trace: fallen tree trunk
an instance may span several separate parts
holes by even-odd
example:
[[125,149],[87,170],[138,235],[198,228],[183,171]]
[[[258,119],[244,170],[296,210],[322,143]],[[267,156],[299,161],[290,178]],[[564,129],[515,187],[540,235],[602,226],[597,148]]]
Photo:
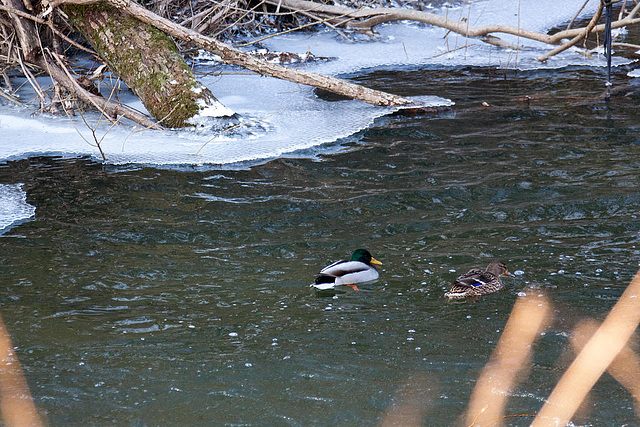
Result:
[[3,10],[16,12],[11,14],[13,23],[24,60],[35,65],[44,70],[58,83],[68,91],[76,94],[85,103],[93,105],[105,114],[108,119],[115,123],[117,115],[126,117],[146,127],[155,128],[161,128],[157,124],[145,116],[118,103],[111,102],[104,98],[93,94],[80,86],[55,59],[55,54],[41,48],[37,28],[32,20],[28,19],[29,15],[20,0],[3,0]]
[[[86,104],[91,105],[103,113],[105,117],[113,123],[117,122],[118,116],[123,116],[147,128],[162,129],[160,125],[146,116],[111,99],[105,98],[88,90],[73,77],[59,55],[42,46],[36,22],[42,25],[44,21],[29,14],[20,0],[2,0],[2,10],[8,12],[12,19],[12,26],[15,31],[20,50],[13,50],[24,70],[24,64],[32,64],[45,71],[52,79],[57,84]],[[165,35],[154,29],[158,34],[157,40],[164,40],[175,48],[169,55],[176,65],[173,69],[158,61],[150,66],[161,63],[168,78],[180,79],[191,84],[174,85],[188,96],[187,102],[176,96],[176,90],[172,93],[164,93],[156,87],[145,91],[138,91],[137,94],[151,113],[167,126],[178,127],[197,124],[189,121],[204,109],[209,108],[217,102],[208,89],[197,83],[193,74],[177,51],[172,41]],[[93,15],[84,10],[85,19],[84,24],[88,23]],[[139,46],[128,45],[126,51],[140,51]],[[105,30],[108,26],[94,21],[94,28],[99,27]],[[137,69],[145,73],[150,72],[137,62]],[[163,58],[159,51],[152,59]],[[115,16],[122,18],[122,14],[116,10]],[[125,75],[124,82],[129,83],[129,76]],[[141,87],[134,81],[131,87]],[[181,100],[177,108],[175,100]],[[116,65],[122,65],[125,61],[121,61]],[[41,99],[45,96],[39,92]],[[117,66],[111,65],[117,70]],[[122,41],[126,41],[126,36]],[[180,67],[181,62],[184,66]],[[189,76],[192,80],[188,81]]]
[[[34,21],[42,22],[42,18],[58,7],[66,11],[94,44],[104,50],[103,58],[146,104],[145,98],[149,98],[148,109],[161,121],[171,126],[181,126],[180,120],[174,121],[171,115],[174,111],[182,110],[181,106],[161,100],[181,99],[172,90],[176,86],[186,87],[190,93],[206,93],[206,97],[195,101],[201,108],[214,98],[206,88],[192,84],[190,79],[167,79],[163,72],[172,67],[161,64],[159,75],[152,68],[143,69],[130,66],[135,61],[122,61],[123,56],[136,55],[144,56],[139,50],[162,33],[187,42],[216,54],[226,63],[240,66],[261,74],[315,87],[344,96],[383,106],[417,106],[414,100],[370,89],[335,78],[290,68],[260,60],[226,44],[174,23],[153,13],[129,0],[55,0],[49,4],[50,8],[39,17],[32,17]],[[499,25],[475,27],[466,22],[453,20],[433,14],[408,9],[384,8],[358,10],[337,6],[324,5],[305,0],[265,0],[279,7],[301,12],[308,16],[318,16],[328,23],[362,29],[393,20],[412,20],[429,23],[471,37],[479,37],[490,43],[499,44],[503,42],[494,33],[508,33],[552,44],[558,44],[566,37],[586,37],[590,32],[601,30],[600,26],[591,24],[588,28],[562,31],[553,35],[542,34],[515,27]],[[146,25],[142,35],[127,33],[124,39],[132,38],[135,42],[121,45],[118,35],[108,26],[119,19],[139,21]],[[640,22],[635,16],[640,9],[640,3],[624,18],[613,23],[615,28]],[[162,49],[169,51],[169,56],[180,57],[174,44],[168,45],[163,41]],[[20,0],[0,0],[6,4],[16,8]],[[33,44],[23,43],[23,52],[33,52]],[[179,64],[172,73],[176,74],[188,69]],[[115,27],[117,31],[131,25],[125,22]],[[28,13],[20,12],[18,16],[22,21]],[[145,82],[145,75],[149,77],[150,82]],[[154,110],[153,105],[157,105],[158,111]],[[189,110],[187,116],[196,109]],[[10,8],[3,8],[11,13]]]
[[53,53],[48,52],[41,56],[37,63],[42,69],[46,70],[53,80],[70,93],[74,93],[78,98],[88,105],[92,105],[106,116],[107,119],[113,123],[117,122],[117,117],[121,116],[133,121],[147,128],[162,130],[162,126],[145,115],[138,112],[118,102],[94,94],[83,87],[71,76],[59,57],[58,59]]
[[[103,0],[108,4],[123,11],[173,37],[186,41],[220,56],[225,63],[237,65],[266,76],[274,77],[298,83],[315,87],[350,98],[361,100],[374,105],[385,106],[395,106],[416,105],[417,101],[371,89],[333,77],[305,71],[289,68],[257,59],[250,55],[212,38],[204,36],[197,32],[183,27],[157,15],[138,5],[128,0]],[[66,5],[91,5],[102,2],[101,0],[59,0],[51,3],[52,8]]]
[[73,24],[87,39],[99,55],[116,75],[130,88],[143,103],[152,116],[165,126],[177,128],[197,125],[202,115],[215,117],[232,116],[233,112],[220,104],[208,88],[199,83],[189,66],[185,62],[174,42],[162,32],[150,25],[141,22],[129,13],[123,12],[107,4],[103,3],[95,5],[66,5],[63,9]]

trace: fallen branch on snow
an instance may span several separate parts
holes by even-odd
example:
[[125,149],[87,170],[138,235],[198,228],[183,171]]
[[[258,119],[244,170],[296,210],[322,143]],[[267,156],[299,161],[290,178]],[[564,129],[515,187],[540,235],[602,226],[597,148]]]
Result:
[[[354,9],[347,7],[321,4],[306,0],[266,0],[268,4],[275,5],[293,11],[314,15],[319,19],[325,20],[333,25],[366,32],[373,33],[373,27],[382,23],[394,21],[407,20],[429,24],[471,38],[479,38],[484,41],[495,45],[513,47],[493,34],[499,33],[508,34],[548,44],[557,45],[567,38],[571,40],[537,59],[542,62],[576,44],[592,33],[604,31],[604,24],[596,25],[602,10],[602,4],[587,27],[564,30],[551,35],[541,33],[509,25],[488,25],[476,27],[463,20],[455,20],[428,12],[408,9],[393,8]],[[640,23],[640,18],[635,17],[640,11],[640,2],[633,9],[627,16],[612,23],[612,29],[620,28],[630,25]]]
[[[225,63],[240,66],[265,76],[274,77],[293,82],[311,86],[353,99],[357,99],[374,105],[385,106],[402,106],[417,105],[417,101],[368,88],[333,77],[286,67],[257,59],[249,54],[234,48],[226,44],[174,23],[128,0],[104,0],[109,4],[130,14],[141,21],[154,27],[175,38],[192,43],[197,46],[220,56]],[[65,4],[80,4],[84,5],[99,3],[101,0],[59,0],[50,4],[52,8]]]

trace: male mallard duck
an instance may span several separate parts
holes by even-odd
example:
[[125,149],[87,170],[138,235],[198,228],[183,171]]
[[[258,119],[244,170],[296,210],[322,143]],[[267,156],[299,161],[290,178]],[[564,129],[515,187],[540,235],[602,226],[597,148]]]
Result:
[[375,280],[379,277],[379,273],[372,264],[381,265],[382,263],[373,258],[367,249],[357,249],[353,253],[350,260],[341,260],[323,268],[316,278],[314,283],[309,285],[319,291],[331,290],[338,286],[349,286],[358,291],[356,284]]
[[484,271],[480,269],[472,269],[466,273],[460,276],[453,282],[450,290],[444,294],[449,298],[460,298],[476,296],[492,293],[499,290],[504,286],[499,276],[504,275],[515,277],[508,270],[505,264],[500,261],[492,261]]

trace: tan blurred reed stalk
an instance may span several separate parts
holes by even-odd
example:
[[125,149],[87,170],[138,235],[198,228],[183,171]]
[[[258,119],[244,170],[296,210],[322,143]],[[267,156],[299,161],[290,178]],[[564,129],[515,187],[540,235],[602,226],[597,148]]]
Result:
[[[640,358],[633,350],[628,343],[613,360],[606,371],[627,390],[631,394],[635,401],[635,405],[636,415],[640,415]],[[572,334],[571,339],[572,346],[575,352],[579,353],[597,330],[600,324],[593,320],[584,320],[577,325]]]
[[504,411],[507,399],[517,382],[516,375],[524,369],[529,367],[532,353],[531,348],[534,341],[546,327],[552,316],[551,306],[546,296],[537,290],[528,290],[525,295],[517,300],[500,339],[489,361],[483,370],[472,393],[470,402],[466,417],[466,426],[476,426],[499,425],[504,421]]
[[37,412],[19,361],[6,328],[0,315],[0,408],[3,424],[8,427],[35,427],[42,426],[43,424]]
[[608,315],[600,327],[589,340],[562,377],[533,422],[532,427],[566,425],[570,420],[593,385],[625,346],[640,322],[640,271],[639,271]]
[[402,389],[396,396],[396,400],[392,406],[385,411],[379,423],[379,427],[419,427],[423,425],[423,420],[426,414],[433,403],[433,398],[432,393],[433,383],[426,374],[415,374],[408,379]]

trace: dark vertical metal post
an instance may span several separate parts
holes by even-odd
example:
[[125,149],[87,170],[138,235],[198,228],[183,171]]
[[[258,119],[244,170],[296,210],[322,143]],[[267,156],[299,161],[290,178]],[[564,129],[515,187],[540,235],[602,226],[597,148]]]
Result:
[[607,61],[607,79],[606,84],[607,90],[605,99],[608,101],[610,99],[612,82],[611,84],[611,70],[612,48],[612,33],[611,29],[612,17],[612,8],[613,0],[601,0],[605,8],[605,19],[604,42],[604,51]]

